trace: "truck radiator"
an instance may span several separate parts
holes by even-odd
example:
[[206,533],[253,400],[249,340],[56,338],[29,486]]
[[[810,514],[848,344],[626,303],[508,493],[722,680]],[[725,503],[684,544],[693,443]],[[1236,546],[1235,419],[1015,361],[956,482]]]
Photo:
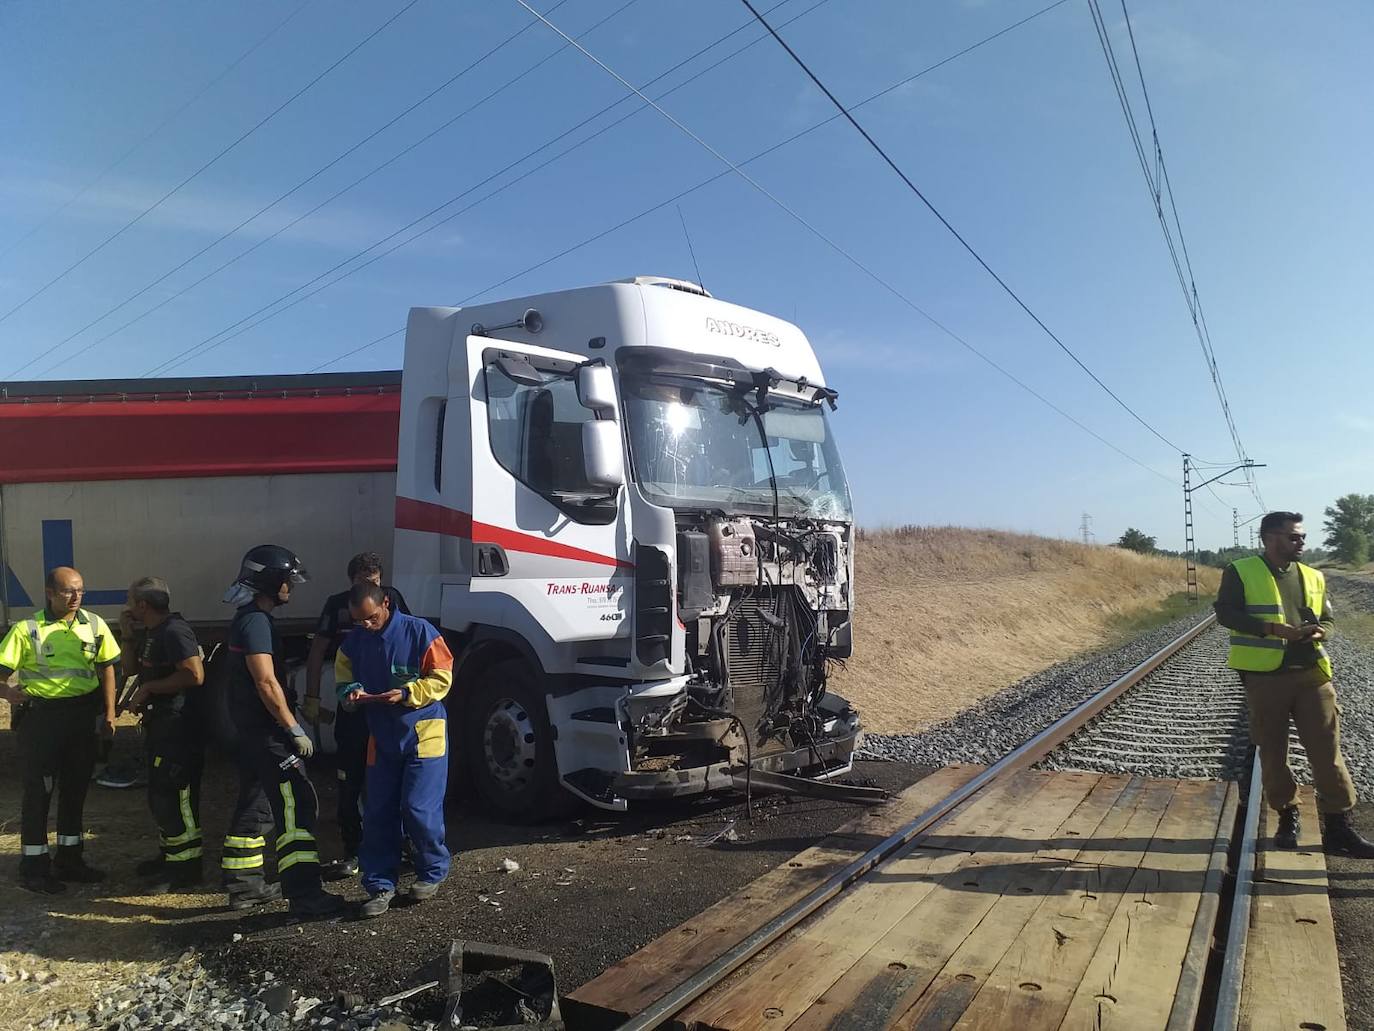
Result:
[[766,740],[761,727],[771,710],[777,708],[786,643],[784,633],[773,625],[765,615],[776,621],[783,608],[783,600],[776,592],[760,592],[741,599],[733,607],[724,633],[727,681],[731,691],[734,712],[746,728],[755,756],[787,747],[781,735]]

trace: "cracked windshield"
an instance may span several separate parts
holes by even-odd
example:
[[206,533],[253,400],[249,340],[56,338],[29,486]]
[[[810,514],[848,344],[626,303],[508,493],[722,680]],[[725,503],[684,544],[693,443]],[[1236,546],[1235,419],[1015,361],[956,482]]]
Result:
[[852,519],[849,490],[830,427],[821,406],[771,398],[760,412],[754,392],[725,388],[689,378],[625,376],[623,386],[632,457],[640,486],[655,503],[676,508],[689,507],[772,513],[776,502],[779,516],[835,520]]

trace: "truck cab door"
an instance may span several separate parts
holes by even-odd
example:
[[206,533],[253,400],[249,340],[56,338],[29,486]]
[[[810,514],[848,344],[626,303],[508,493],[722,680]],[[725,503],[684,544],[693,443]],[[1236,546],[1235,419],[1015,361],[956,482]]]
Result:
[[[445,625],[491,624],[516,633],[534,649],[547,672],[572,672],[580,658],[627,651],[632,574],[631,537],[624,485],[624,447],[611,369],[582,355],[486,337],[467,337],[471,431],[471,578],[467,589],[445,590]],[[466,611],[449,623],[450,599]],[[607,642],[604,649],[587,642]]]

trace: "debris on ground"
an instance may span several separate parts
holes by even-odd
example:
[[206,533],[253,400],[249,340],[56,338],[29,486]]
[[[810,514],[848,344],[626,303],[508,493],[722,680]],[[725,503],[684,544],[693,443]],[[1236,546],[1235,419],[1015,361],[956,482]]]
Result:
[[504,858],[500,865],[502,870],[506,873],[513,873],[518,872],[521,868],[520,864],[516,861],[510,858]]
[[562,1024],[552,958],[542,953],[486,943],[457,940],[450,947],[448,1000],[443,1027],[457,1028],[475,1025],[505,1027],[515,1026],[561,1028]]
[[317,998],[300,998],[270,970],[257,976],[256,983],[238,988],[207,975],[194,956],[181,958],[116,989],[100,993],[86,1010],[68,1009],[52,1013],[36,1026],[41,1031],[148,1031],[152,1029],[284,1031],[377,1031],[386,1028],[414,1031],[439,1031],[434,1021],[418,1021],[395,1004],[439,984],[436,980],[369,1004],[359,996],[343,993],[330,1005]]
[[721,830],[707,837],[700,843],[699,847],[706,847],[721,842],[737,842],[741,839],[735,828],[736,820],[732,817]]

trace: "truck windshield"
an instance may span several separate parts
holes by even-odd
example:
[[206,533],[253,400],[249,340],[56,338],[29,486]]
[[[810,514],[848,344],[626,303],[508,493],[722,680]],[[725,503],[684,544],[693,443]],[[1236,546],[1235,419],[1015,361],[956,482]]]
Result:
[[654,503],[674,508],[707,508],[772,515],[776,501],[779,516],[850,522],[852,514],[849,490],[835,442],[821,405],[772,398],[760,413],[754,393],[690,377],[635,374],[623,375],[622,388],[632,460],[638,485]]

